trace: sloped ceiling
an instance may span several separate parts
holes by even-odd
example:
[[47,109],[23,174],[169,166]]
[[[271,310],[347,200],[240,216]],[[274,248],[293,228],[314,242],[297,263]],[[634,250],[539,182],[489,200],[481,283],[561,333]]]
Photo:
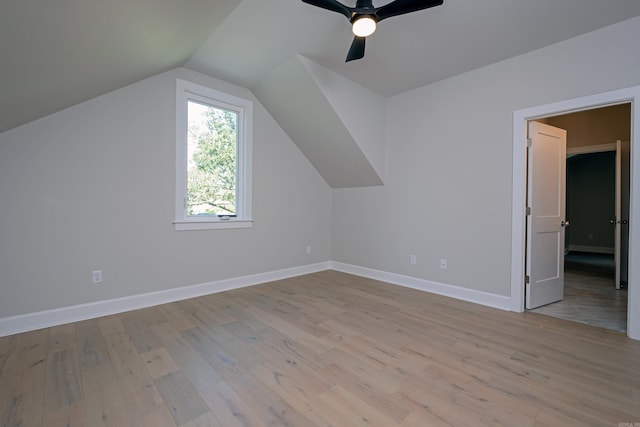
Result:
[[[340,136],[329,134],[318,136],[360,155],[369,164],[359,171],[367,177],[365,185],[375,185],[384,175],[379,169],[376,144],[369,141],[371,135],[354,123],[357,115],[349,115],[317,72],[324,69],[354,83],[347,91],[356,95],[356,100],[367,91],[387,97],[640,15],[640,0],[445,0],[443,6],[385,20],[368,40],[364,60],[345,63],[344,59],[352,38],[348,22],[344,16],[308,5],[298,0],[0,0],[0,132],[4,131],[171,68],[184,66],[255,90],[280,123],[304,152],[309,141],[300,141],[297,129],[326,118],[326,129],[341,129]],[[297,61],[304,66],[297,71],[310,73],[304,80],[319,112],[330,106],[334,111],[321,117],[287,114],[281,106],[290,101],[291,93],[267,88],[269,81],[276,82],[273,72]],[[328,171],[340,164],[338,149],[321,153],[328,160],[309,159],[321,170]],[[340,181],[331,186],[347,186],[353,183],[343,169]],[[345,4],[353,6],[356,0],[344,0]],[[373,1],[378,6],[388,1]]]
[[[209,38],[187,63],[187,67],[248,87],[255,85],[270,71],[296,54],[300,54],[383,96],[390,96],[564,40],[639,15],[640,0],[445,0],[442,6],[392,18],[381,22],[377,31],[367,39],[366,54],[362,60],[345,63],[345,58],[353,37],[348,21],[342,15],[306,4],[299,0],[243,0],[225,22],[214,30]],[[374,0],[375,5],[389,4],[390,0]],[[344,4],[355,6],[355,0],[343,0]]]
[[[258,84],[253,87],[252,91],[291,138],[332,188],[382,185],[383,162],[374,163],[369,159],[381,157],[380,151],[384,149],[383,144],[366,145],[368,138],[354,138],[358,131],[350,132],[348,127],[370,126],[369,120],[356,120],[349,126],[349,121],[343,121],[336,107],[330,101],[334,99],[331,84],[316,75],[323,72],[319,66],[299,56],[294,56],[274,70]],[[372,109],[377,115],[370,118],[375,126],[384,122],[384,102],[381,96],[378,100],[373,94],[373,101],[379,103],[379,109]],[[344,95],[351,100],[355,94],[359,100],[368,94],[357,93],[357,88],[350,88]],[[380,127],[381,131],[380,139],[384,139],[384,128]],[[364,104],[359,108],[370,109],[371,105]],[[345,80],[334,74],[334,80]],[[325,69],[325,74],[331,72]]]
[[207,39],[213,30],[225,20],[241,0],[192,1],[158,0],[0,0],[0,132],[14,127],[175,67],[182,66]]

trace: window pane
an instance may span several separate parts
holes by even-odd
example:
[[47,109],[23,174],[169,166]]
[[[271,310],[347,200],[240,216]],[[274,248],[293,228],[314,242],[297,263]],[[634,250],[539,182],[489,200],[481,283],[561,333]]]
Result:
[[236,216],[236,178],[237,128],[238,116],[236,112],[199,103],[189,100],[188,105],[187,172],[187,216]]

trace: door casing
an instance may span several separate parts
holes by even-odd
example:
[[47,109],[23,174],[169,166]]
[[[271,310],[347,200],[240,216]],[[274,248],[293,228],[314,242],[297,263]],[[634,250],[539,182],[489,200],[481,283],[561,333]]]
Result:
[[[633,184],[640,181],[640,148],[636,130],[640,128],[640,108],[636,108],[640,99],[640,85],[628,88],[517,110],[513,114],[512,209],[511,291],[511,311],[524,312],[524,307],[525,225],[526,191],[526,142],[528,121],[572,112],[597,108],[623,103],[631,103],[631,156],[630,160],[631,176],[629,223],[629,260],[636,255],[640,256],[640,227],[634,226],[640,223],[640,185]],[[627,336],[640,341],[640,265],[636,266],[630,261],[628,275],[628,299]]]

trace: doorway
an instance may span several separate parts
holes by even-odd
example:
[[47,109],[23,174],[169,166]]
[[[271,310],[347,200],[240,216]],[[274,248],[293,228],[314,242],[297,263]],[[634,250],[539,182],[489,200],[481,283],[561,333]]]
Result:
[[541,119],[544,123],[567,129],[566,181],[566,219],[570,226],[566,227],[563,245],[564,259],[559,264],[564,267],[564,293],[560,301],[532,309],[533,312],[622,332],[627,331],[627,309],[628,303],[626,285],[627,280],[628,240],[629,162],[629,144],[621,142],[630,140],[631,105],[626,103]]
[[[525,235],[526,179],[526,124],[532,120],[537,120],[579,111],[584,111],[621,104],[631,104],[631,115],[630,162],[632,169],[630,180],[631,203],[629,210],[629,253],[632,260],[634,253],[640,253],[640,233],[636,233],[633,225],[640,222],[640,187],[632,184],[637,181],[638,171],[634,173],[633,164],[640,165],[640,150],[634,150],[638,143],[632,130],[640,128],[640,112],[636,107],[636,101],[640,101],[640,86],[630,88],[519,110],[514,112],[513,131],[514,140],[513,153],[512,237],[511,292],[511,311],[524,312]],[[628,280],[627,335],[634,339],[640,339],[640,291],[635,284],[636,268],[632,261],[629,265]]]

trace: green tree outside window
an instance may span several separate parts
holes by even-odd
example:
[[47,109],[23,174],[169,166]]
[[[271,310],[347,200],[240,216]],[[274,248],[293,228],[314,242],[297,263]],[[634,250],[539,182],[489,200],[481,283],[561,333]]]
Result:
[[191,216],[200,215],[236,216],[236,187],[237,131],[238,116],[236,112],[189,101],[188,106],[188,124],[187,215]]

